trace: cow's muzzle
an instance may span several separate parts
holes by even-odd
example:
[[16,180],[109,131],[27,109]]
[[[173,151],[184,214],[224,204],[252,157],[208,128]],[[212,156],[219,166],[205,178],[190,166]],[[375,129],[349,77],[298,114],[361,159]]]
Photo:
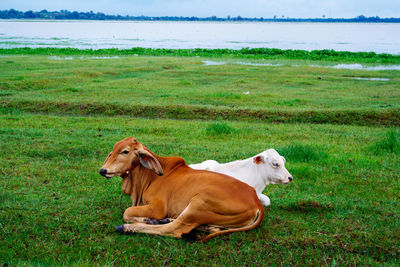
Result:
[[100,176],[101,175],[107,178],[107,179],[111,179],[113,177],[107,176],[107,169],[102,169],[104,168],[100,169],[99,174],[100,172]]

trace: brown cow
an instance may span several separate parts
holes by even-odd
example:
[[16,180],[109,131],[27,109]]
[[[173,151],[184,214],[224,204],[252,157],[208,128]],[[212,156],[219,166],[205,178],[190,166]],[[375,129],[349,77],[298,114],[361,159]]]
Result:
[[[133,206],[125,210],[123,217],[124,221],[132,224],[117,225],[117,230],[121,232],[136,232],[172,236],[178,238],[196,228],[206,230],[210,233],[203,240],[207,240],[217,235],[231,232],[251,230],[261,224],[264,217],[264,209],[254,189],[246,184],[223,174],[200,170],[195,170],[189,167],[181,157],[159,157],[139,143],[132,136],[117,143],[105,161],[100,174],[108,178],[119,176],[123,177],[122,188],[125,194],[130,195]],[[152,225],[147,223],[149,218],[160,220],[167,217],[175,220],[166,224]]]

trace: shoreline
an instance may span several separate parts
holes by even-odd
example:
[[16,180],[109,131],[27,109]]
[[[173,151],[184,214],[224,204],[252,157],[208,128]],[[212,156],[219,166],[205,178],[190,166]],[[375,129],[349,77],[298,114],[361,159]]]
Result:
[[141,56],[164,56],[203,57],[227,57],[238,58],[261,59],[294,59],[318,61],[318,60],[327,61],[359,62],[372,63],[380,63],[400,64],[400,55],[392,54],[369,52],[356,52],[329,50],[314,50],[310,51],[302,50],[288,50],[272,48],[253,48],[231,49],[205,49],[201,48],[189,49],[144,48],[142,47],[134,47],[130,49],[120,49],[116,48],[100,49],[57,48],[53,47],[44,47],[36,48],[24,47],[22,48],[0,48],[0,55],[48,55],[52,56],[57,55],[90,55]]
[[94,22],[92,23],[101,22],[116,22],[120,23],[123,22],[129,23],[142,22],[151,22],[158,23],[156,22],[169,23],[181,23],[179,22],[188,23],[235,23],[239,24],[254,23],[299,23],[322,24],[331,24],[335,23],[346,24],[399,24],[400,21],[354,21],[342,20],[338,21],[328,20],[310,20],[306,19],[294,20],[279,19],[273,20],[274,19],[268,20],[269,19],[259,20],[183,20],[143,19],[122,20],[114,19],[103,20],[99,19],[60,19],[28,18],[0,18],[0,22]]

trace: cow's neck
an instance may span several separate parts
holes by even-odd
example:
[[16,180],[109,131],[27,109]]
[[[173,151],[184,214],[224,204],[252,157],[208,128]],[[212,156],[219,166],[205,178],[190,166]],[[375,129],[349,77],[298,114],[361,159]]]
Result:
[[[263,172],[263,168],[258,165],[253,163],[253,158],[247,158],[249,159],[239,160],[223,164],[216,168],[217,173],[219,170],[225,174],[224,170],[228,170],[230,172],[226,174],[236,177],[240,179],[246,180],[248,184],[256,189],[257,193],[262,193],[263,189],[270,183],[267,177]],[[253,173],[252,179],[248,179],[249,173]]]
[[[270,184],[270,180],[269,179],[268,174],[265,173],[265,168],[262,166],[264,165],[260,166],[255,164],[256,176],[255,174],[256,179],[256,183],[255,187],[257,192],[262,193],[262,192],[266,186]],[[266,163],[262,163],[260,164],[265,164]]]
[[243,175],[247,175],[248,171],[249,173],[249,168],[251,168],[252,162],[252,160],[248,159],[244,159],[246,160],[237,160],[232,162],[221,164],[220,165],[216,167],[216,171],[221,170],[228,170],[233,173],[243,173]]
[[130,174],[123,178],[122,187],[123,192],[131,197],[133,206],[138,206],[143,204],[143,194],[150,185],[152,181],[158,176],[152,171],[146,168],[139,164]]
[[153,182],[157,179],[162,179],[162,177],[167,175],[174,170],[170,168],[175,164],[171,164],[171,160],[172,158],[160,157],[149,151],[155,158],[159,161],[164,173],[164,176],[159,176],[153,171],[146,168],[140,164],[131,172],[123,179],[122,188],[123,192],[131,197],[133,206],[139,206],[144,204],[143,194],[151,184]]

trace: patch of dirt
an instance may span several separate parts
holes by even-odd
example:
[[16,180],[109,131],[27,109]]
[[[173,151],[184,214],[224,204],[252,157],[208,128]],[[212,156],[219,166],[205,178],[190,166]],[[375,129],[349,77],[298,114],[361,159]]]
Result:
[[316,201],[301,201],[297,203],[289,205],[290,206],[283,207],[283,209],[294,212],[308,213],[313,212],[327,212],[333,210],[333,207],[329,204],[322,204]]

